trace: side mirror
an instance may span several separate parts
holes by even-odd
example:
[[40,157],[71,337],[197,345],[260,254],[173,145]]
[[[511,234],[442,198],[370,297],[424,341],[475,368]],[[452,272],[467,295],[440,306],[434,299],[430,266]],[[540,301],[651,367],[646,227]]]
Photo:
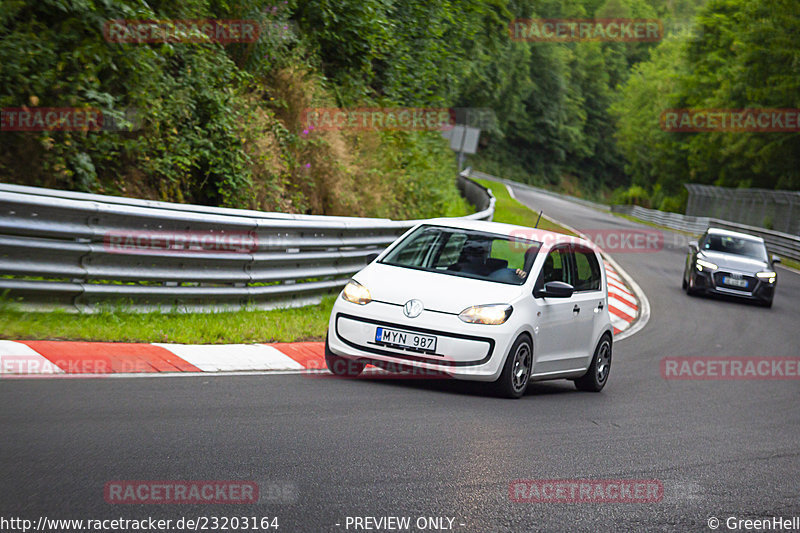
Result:
[[371,253],[365,257],[367,265],[373,262],[374,260],[378,258],[380,254],[378,253]]
[[777,263],[781,263],[781,261],[780,257],[776,255],[772,255],[772,262],[773,264]]
[[699,246],[698,241],[694,240],[693,241],[689,241],[688,246],[690,250],[697,251]]
[[546,282],[542,289],[535,289],[533,294],[535,298],[543,298],[547,297],[552,298],[567,298],[571,297],[574,291],[574,287],[572,285],[559,281]]

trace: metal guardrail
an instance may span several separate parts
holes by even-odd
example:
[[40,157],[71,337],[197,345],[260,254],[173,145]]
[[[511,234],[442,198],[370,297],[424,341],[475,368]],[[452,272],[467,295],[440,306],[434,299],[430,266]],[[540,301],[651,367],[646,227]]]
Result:
[[[0,183],[0,292],[33,308],[65,307],[86,311],[121,305],[127,310],[200,311],[249,307],[265,309],[319,302],[320,296],[340,289],[353,274],[365,266],[370,255],[379,252],[420,221],[296,215],[167,203],[13,185]],[[460,192],[480,210],[464,219],[491,220],[495,209],[492,193],[471,180],[466,171],[457,177]]]
[[612,205],[610,210],[614,213],[618,213],[632,216],[641,220],[665,226],[669,228],[696,234],[702,234],[709,226],[711,219],[707,217],[693,217],[671,212],[665,212],[633,205]]
[[713,227],[746,233],[762,237],[770,253],[800,261],[800,236],[780,232],[708,217],[695,217],[649,209],[638,206],[626,205],[612,205],[611,212],[626,214],[647,222],[655,223],[669,228],[696,234],[701,234],[709,227]]

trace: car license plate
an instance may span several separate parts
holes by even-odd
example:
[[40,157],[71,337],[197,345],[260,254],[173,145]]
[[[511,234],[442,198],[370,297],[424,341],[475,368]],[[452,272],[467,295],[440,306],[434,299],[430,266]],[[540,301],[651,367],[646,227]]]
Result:
[[424,335],[381,327],[377,327],[375,335],[375,341],[380,344],[392,346],[396,346],[418,350],[432,352],[436,350],[437,340],[435,336]]
[[723,283],[727,285],[738,287],[743,287],[741,288],[747,287],[747,280],[742,279],[738,279],[727,276],[723,277]]

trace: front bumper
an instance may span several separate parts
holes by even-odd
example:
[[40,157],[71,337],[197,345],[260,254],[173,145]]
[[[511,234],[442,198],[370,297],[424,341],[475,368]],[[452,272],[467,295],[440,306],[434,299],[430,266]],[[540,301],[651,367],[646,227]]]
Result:
[[[403,313],[402,306],[374,301],[362,306],[345,301],[340,296],[334,304],[328,330],[328,342],[330,350],[337,355],[366,362],[375,361],[418,368],[446,374],[456,378],[484,381],[493,381],[499,376],[505,356],[514,340],[516,331],[510,321],[501,325],[466,324],[457,315],[426,310],[418,317],[409,320]],[[428,352],[383,345],[374,341],[377,327],[392,328],[409,332],[437,336],[436,351]]]
[[[757,277],[751,273],[733,272],[729,270],[722,270],[710,271],[706,270],[700,271],[693,269],[692,275],[693,281],[693,289],[706,293],[723,295],[759,301],[771,301],[774,295],[776,282],[770,283]],[[726,285],[722,279],[729,276],[738,276],[747,282],[747,287],[738,287]]]

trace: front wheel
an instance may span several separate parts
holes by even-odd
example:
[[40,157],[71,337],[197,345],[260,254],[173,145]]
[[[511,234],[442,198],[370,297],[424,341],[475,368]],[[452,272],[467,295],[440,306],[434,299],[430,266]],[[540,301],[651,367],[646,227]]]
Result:
[[357,377],[362,373],[366,365],[365,363],[353,360],[336,355],[330,350],[327,337],[326,335],[325,348],[325,362],[330,372],[337,376],[344,377]]
[[687,285],[686,283],[685,289],[688,295],[693,296],[697,295],[699,291],[695,288],[696,282],[695,284],[695,279],[691,272],[688,276],[689,280]]
[[529,382],[532,368],[533,356],[532,344],[530,340],[526,335],[522,335],[514,342],[507,358],[502,373],[494,383],[495,392],[502,397],[517,399],[523,396]]
[[602,390],[607,382],[610,371],[612,354],[612,344],[610,336],[606,334],[601,339],[597,346],[591,363],[585,375],[573,381],[578,390],[592,392],[598,392]]

